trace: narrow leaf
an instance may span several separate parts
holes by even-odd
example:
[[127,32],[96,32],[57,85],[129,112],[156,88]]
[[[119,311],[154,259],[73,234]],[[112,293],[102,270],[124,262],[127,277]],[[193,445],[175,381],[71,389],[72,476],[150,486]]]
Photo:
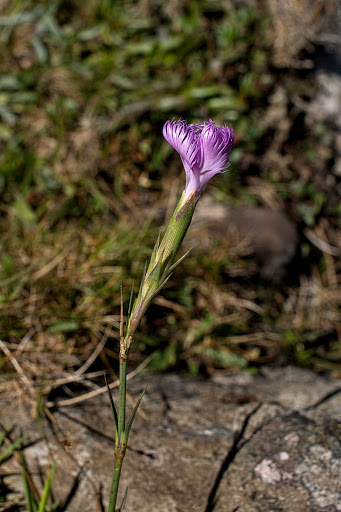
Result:
[[155,291],[149,300],[152,300],[160,291],[170,278],[172,274],[170,273],[161,283],[160,285]]
[[133,303],[134,289],[134,279],[133,279],[129,302],[128,311],[127,317],[129,318],[132,308]]
[[143,274],[140,287],[140,291],[142,289],[145,279],[147,271],[147,263],[146,261],[144,268]]
[[151,256],[149,265],[148,269],[148,273],[154,266],[154,264],[157,252],[159,248],[160,242],[160,232],[158,236],[158,237],[154,246],[153,251]]
[[3,430],[0,434],[0,447],[1,447],[5,439],[7,434],[6,430]]
[[188,255],[192,249],[191,247],[185,254],[181,257],[170,267],[169,271],[170,273],[174,271],[174,270]]
[[8,447],[3,451],[0,454],[0,464],[10,457],[16,449],[20,447],[26,436],[22,436],[16,440]]
[[46,510],[46,504],[49,496],[51,492],[51,488],[53,480],[57,465],[57,461],[54,461],[49,472],[49,474],[45,483],[41,498],[39,505],[38,512],[45,512]]
[[145,264],[142,278],[139,290],[138,295],[133,304],[132,309],[134,309],[134,307],[141,297],[142,291],[142,290],[144,283],[147,271],[147,261]]
[[22,475],[25,493],[26,497],[27,507],[28,512],[35,512],[37,505],[37,503],[30,488],[29,477],[27,470],[26,462],[24,457],[21,453],[20,455],[20,459],[22,468]]
[[131,428],[139,406],[146,391],[146,388],[141,394],[138,400],[137,401],[133,411],[127,424],[124,434],[123,439],[123,443],[127,445],[130,432]]
[[124,512],[124,510],[127,499],[128,488],[126,488],[125,492],[119,512]]
[[124,325],[124,321],[123,302],[123,288],[121,284],[120,289],[120,339],[122,339],[123,335]]
[[105,376],[105,380],[108,392],[110,404],[114,421],[115,429],[115,439],[117,443],[118,437],[118,417],[116,409],[113,398],[110,387]]

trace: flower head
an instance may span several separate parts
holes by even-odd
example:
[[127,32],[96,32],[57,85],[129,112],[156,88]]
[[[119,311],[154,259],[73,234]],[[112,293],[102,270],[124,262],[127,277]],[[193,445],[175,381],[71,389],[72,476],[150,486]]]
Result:
[[199,196],[206,183],[216,174],[225,171],[229,166],[228,158],[234,141],[234,133],[232,128],[225,125],[217,127],[211,119],[207,122],[200,124],[189,124],[184,120],[179,119],[178,121],[167,121],[163,128],[163,135],[167,141],[179,154],[182,160],[186,174],[186,179],[185,196],[188,197],[195,191],[195,197]]

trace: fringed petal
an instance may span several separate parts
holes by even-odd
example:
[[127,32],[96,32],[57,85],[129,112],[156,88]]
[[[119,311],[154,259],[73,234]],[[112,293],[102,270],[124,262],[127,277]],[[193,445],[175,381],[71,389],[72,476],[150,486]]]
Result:
[[195,125],[187,125],[186,121],[180,119],[177,121],[167,121],[163,128],[163,136],[167,141],[191,167],[195,164],[197,154],[200,149],[197,133],[197,129]]
[[225,125],[217,127],[211,119],[207,122],[200,124],[192,124],[188,125],[186,121],[180,119],[177,121],[167,121],[164,126],[163,130],[163,134],[165,138],[180,155],[186,172],[186,183],[185,192],[187,197],[195,190],[197,198],[206,184],[215,174],[225,171],[229,166],[229,156],[234,140],[234,133],[232,128]]

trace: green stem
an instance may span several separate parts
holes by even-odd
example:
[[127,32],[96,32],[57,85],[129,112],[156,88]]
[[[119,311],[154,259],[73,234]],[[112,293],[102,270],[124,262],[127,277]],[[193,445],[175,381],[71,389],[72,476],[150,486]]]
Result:
[[108,512],[115,512],[116,506],[117,497],[119,485],[120,476],[122,465],[123,459],[122,459],[119,464],[116,458],[116,452],[115,455],[115,463],[114,468],[111,488],[109,501]]
[[115,512],[116,506],[119,483],[123,460],[124,459],[126,447],[123,442],[123,438],[125,430],[126,404],[126,384],[127,364],[127,360],[120,356],[119,361],[119,397],[118,420],[117,438],[115,441],[115,460],[110,494],[108,512]]
[[119,399],[118,422],[118,439],[120,445],[121,443],[123,434],[125,430],[126,405],[126,385],[127,363],[127,359],[120,355],[119,362]]

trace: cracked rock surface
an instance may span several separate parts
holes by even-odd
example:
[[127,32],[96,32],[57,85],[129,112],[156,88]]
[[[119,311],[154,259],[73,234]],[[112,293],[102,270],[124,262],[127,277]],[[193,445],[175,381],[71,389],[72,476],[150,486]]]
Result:
[[[136,418],[123,468],[120,499],[128,485],[126,512],[298,512],[341,512],[341,468],[340,445],[341,385],[309,371],[295,368],[266,369],[260,377],[242,374],[227,377],[217,376],[208,381],[194,380],[176,375],[154,375],[136,379],[129,384],[129,391],[134,398],[149,384],[142,405],[142,413]],[[33,475],[46,471],[54,457],[59,461],[54,486],[54,497],[59,499],[60,505],[70,512],[97,511],[96,492],[100,488],[105,506],[108,498],[113,460],[113,426],[107,397],[103,395],[71,407],[61,407],[54,412],[55,423],[38,424],[30,417],[30,407],[12,400],[5,404],[5,423],[15,426],[17,434],[24,430],[31,444],[24,450],[28,466]],[[1,469],[6,485],[15,491],[22,487],[17,463],[13,457]]]

